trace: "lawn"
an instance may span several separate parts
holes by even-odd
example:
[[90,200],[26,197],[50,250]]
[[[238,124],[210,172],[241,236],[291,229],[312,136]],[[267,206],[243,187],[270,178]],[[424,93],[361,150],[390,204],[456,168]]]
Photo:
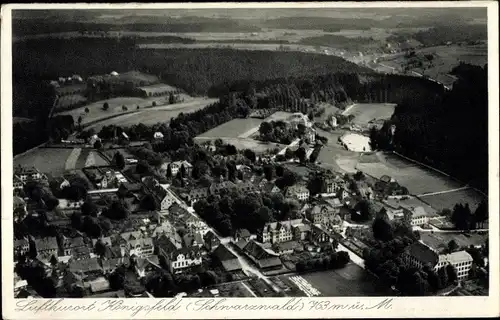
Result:
[[[338,270],[332,270],[315,272],[301,275],[302,278],[314,288],[319,291],[319,296],[325,297],[340,296],[379,296],[388,295],[387,289],[372,276],[368,274],[360,267],[353,263],[349,263],[346,267]],[[299,288],[290,278],[292,276],[279,276],[280,280],[284,282],[287,286]],[[295,288],[289,291],[292,295],[297,296],[299,295]],[[306,296],[305,291],[302,296]]]
[[452,210],[454,206],[458,203],[462,203],[464,204],[468,203],[472,211],[474,211],[485,197],[480,193],[472,189],[466,189],[462,190],[446,193],[426,196],[422,196],[421,199],[430,205],[437,210],[440,211],[444,209],[448,209]]
[[104,166],[109,164],[96,150],[76,148],[37,148],[14,158],[14,165],[29,166],[33,166],[43,173],[49,173],[55,176],[62,175],[64,172],[77,169],[81,169],[87,166]]
[[[98,132],[104,125],[116,125],[124,127],[141,123],[147,125],[153,125],[162,122],[166,122],[182,113],[191,113],[204,108],[208,105],[216,102],[216,99],[202,98],[195,98],[188,101],[171,105],[167,105],[144,109],[141,109],[136,112],[116,116],[116,117],[104,120],[89,126],[89,128],[93,128]],[[168,97],[163,97],[160,99],[168,99]],[[148,99],[148,105],[151,105]]]
[[346,110],[343,114],[346,115],[354,115],[355,117],[353,121],[354,124],[363,125],[367,125],[371,120],[378,119],[376,120],[385,119],[389,119],[392,115],[395,108],[395,104],[375,103],[363,103],[359,104],[356,104]]
[[198,136],[202,138],[236,138],[241,137],[245,138],[247,136],[256,129],[258,129],[263,120],[254,118],[247,118],[245,119],[234,119],[218,126]]
[[[71,156],[72,159],[76,154],[75,149],[55,148],[36,148],[18,156],[13,159],[14,166],[19,165],[24,167],[33,166],[43,173],[49,173],[55,176],[62,175],[66,170],[75,168],[66,168],[67,159]],[[70,165],[73,161],[69,161]]]
[[[257,153],[264,153],[272,150],[276,148],[283,149],[285,145],[274,143],[268,143],[256,140],[249,138],[231,138],[221,137],[220,139],[225,143],[233,145],[239,150],[250,149]],[[201,144],[208,141],[212,141],[220,138],[216,137],[201,137],[199,136],[194,139],[194,141]]]
[[[158,105],[165,102],[168,97],[163,97],[154,99],[146,99],[135,97],[117,97],[92,103],[88,105],[68,111],[58,113],[58,115],[71,115],[76,122],[79,116],[81,116],[83,125],[109,117],[116,116],[125,112],[121,108],[125,105],[128,109],[128,111],[135,111],[138,105],[142,108],[152,105],[152,101],[156,101]],[[109,109],[105,111],[102,107],[106,101],[109,105]],[[89,113],[84,112],[87,107],[89,109]]]
[[451,190],[461,187],[463,186],[452,179],[441,174],[404,159],[394,154],[379,154],[380,162],[364,163],[358,163],[356,169],[365,173],[378,179],[383,175],[387,175],[395,179],[400,185],[407,187],[410,193],[414,195]]

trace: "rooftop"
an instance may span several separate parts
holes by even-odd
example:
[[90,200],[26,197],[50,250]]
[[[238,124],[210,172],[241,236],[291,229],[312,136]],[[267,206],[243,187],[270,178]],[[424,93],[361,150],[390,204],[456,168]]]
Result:
[[416,242],[407,248],[407,253],[415,258],[419,261],[424,264],[428,264],[432,267],[434,267],[438,262],[438,255],[432,250],[423,244],[419,242]]
[[448,262],[452,264],[454,264],[467,261],[472,261],[473,259],[470,254],[465,251],[457,251],[459,252],[454,252],[450,254],[442,255],[439,256],[439,262]]

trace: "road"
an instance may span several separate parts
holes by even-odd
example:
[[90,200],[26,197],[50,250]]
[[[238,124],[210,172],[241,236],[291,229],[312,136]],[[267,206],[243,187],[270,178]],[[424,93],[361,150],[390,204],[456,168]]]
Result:
[[437,192],[427,193],[417,195],[417,197],[422,197],[436,195],[444,194],[458,191],[465,190],[469,189],[471,187],[467,186],[463,186],[465,187],[462,187],[454,189],[442,191]]
[[353,262],[360,267],[364,269],[365,269],[364,259],[363,259],[359,256],[346,247],[339,243],[338,248],[339,249],[348,253],[351,260]]
[[472,233],[483,232],[487,232],[490,230],[488,229],[477,229],[466,231],[468,230],[447,230],[439,229],[431,225],[431,228],[433,229],[424,229],[419,226],[413,226],[412,229],[414,231],[424,232],[443,233]]
[[[235,250],[229,245],[227,245],[231,240],[231,237],[224,237],[220,235],[218,231],[211,227],[212,226],[207,225],[208,230],[213,232],[219,239],[221,244],[225,244],[229,251],[235,255],[240,263],[245,274],[250,276],[254,275],[266,282],[269,285],[277,292],[280,292],[281,290],[269,280],[269,278],[265,275],[257,268],[244,256]],[[200,218],[192,207],[190,207],[173,192],[169,190],[176,200],[177,203],[195,217],[201,221],[205,221]]]

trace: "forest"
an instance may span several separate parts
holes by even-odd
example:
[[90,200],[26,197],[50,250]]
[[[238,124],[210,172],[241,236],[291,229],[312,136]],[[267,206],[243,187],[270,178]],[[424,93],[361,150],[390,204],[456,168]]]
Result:
[[[458,79],[454,84],[452,90],[440,96],[432,95],[424,95],[417,99],[405,99],[399,102],[391,119],[379,132],[379,149],[393,149],[409,157],[423,162],[439,169],[486,192],[488,188],[488,101],[487,66],[483,67],[461,64],[451,71]],[[390,132],[388,124],[397,126],[391,143],[387,143]]]

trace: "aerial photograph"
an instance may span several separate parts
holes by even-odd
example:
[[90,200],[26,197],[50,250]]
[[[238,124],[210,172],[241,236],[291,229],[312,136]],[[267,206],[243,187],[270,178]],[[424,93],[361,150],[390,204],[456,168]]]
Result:
[[330,297],[489,296],[488,143],[488,47],[487,8],[220,8],[206,9],[88,9],[12,10],[12,73],[14,298],[255,297]]

